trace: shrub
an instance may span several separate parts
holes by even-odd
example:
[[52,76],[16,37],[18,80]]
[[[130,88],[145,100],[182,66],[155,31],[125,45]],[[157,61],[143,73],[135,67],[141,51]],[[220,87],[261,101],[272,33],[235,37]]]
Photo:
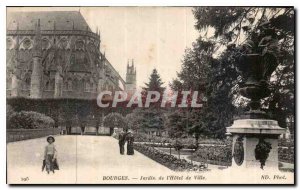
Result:
[[30,129],[43,128],[47,128],[54,127],[54,120],[50,117],[43,114],[37,112],[27,111],[21,111],[19,112],[12,112],[12,113],[8,119],[9,119],[7,123],[8,123],[7,127],[10,128],[17,128]]

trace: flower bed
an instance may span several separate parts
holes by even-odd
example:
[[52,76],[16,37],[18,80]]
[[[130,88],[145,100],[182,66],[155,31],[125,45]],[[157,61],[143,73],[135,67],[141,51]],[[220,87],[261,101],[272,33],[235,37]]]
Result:
[[[199,146],[197,150],[193,156],[193,160],[207,163],[212,164],[230,166],[232,159],[232,142],[229,140],[207,139],[199,139]],[[144,144],[144,146],[160,147],[165,148],[174,148],[174,140],[167,137],[156,137],[158,136],[150,137],[145,134],[139,134],[135,136],[137,142],[142,142],[139,144]],[[283,162],[294,163],[294,141],[288,141],[279,139],[279,143],[278,152],[279,161]],[[183,138],[179,140],[183,143],[183,148],[188,149],[195,149],[196,147],[194,143],[194,139],[190,138]]]
[[159,163],[169,168],[174,171],[208,171],[205,167],[204,165],[196,165],[192,164],[184,159],[179,159],[172,155],[165,154],[163,151],[160,151],[158,150],[143,144],[137,143],[135,143],[134,146],[135,149],[139,152],[150,158]]
[[279,162],[280,161],[294,164],[294,147],[278,147]]
[[227,144],[222,146],[220,145],[214,145],[208,146],[200,145],[198,149],[194,154],[195,156],[194,155],[195,160],[204,161],[208,163],[220,165],[230,166],[231,164],[232,156],[231,145],[229,144]]
[[[151,146],[169,148],[171,144],[171,147],[176,144],[176,140],[168,137],[153,136],[149,136],[149,135],[142,133],[140,133],[135,135],[135,141],[137,142],[141,142],[149,144],[151,144]],[[207,145],[222,145],[230,143],[232,143],[227,140],[213,139],[199,139],[198,142],[198,144]],[[179,140],[182,145],[183,143],[183,148],[195,149],[197,148],[196,141],[194,138],[190,137],[187,137],[185,138],[176,139]]]

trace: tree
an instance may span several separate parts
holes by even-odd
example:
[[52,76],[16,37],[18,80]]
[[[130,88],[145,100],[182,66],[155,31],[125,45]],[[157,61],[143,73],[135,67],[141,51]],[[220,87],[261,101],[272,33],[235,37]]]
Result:
[[188,120],[185,115],[185,113],[181,110],[177,110],[168,114],[166,124],[166,128],[170,137],[175,139],[184,137],[187,133],[187,124]]
[[132,113],[127,114],[125,118],[127,123],[128,128],[134,130],[136,133],[140,128],[140,127],[142,124],[142,119],[143,121],[142,115],[141,113],[136,111],[135,109]]
[[[194,119],[192,127],[194,131],[200,131],[205,127],[207,136],[220,137],[224,137],[226,127],[230,126],[233,120],[233,116],[245,106],[245,100],[239,94],[238,89],[241,77],[236,70],[236,65],[241,54],[243,53],[245,45],[253,46],[251,43],[243,43],[246,41],[252,41],[255,43],[262,41],[264,50],[269,51],[276,51],[277,58],[279,65],[271,78],[271,96],[263,101],[264,108],[268,110],[273,117],[280,120],[284,123],[287,116],[294,115],[294,61],[293,57],[294,49],[294,12],[292,8],[284,8],[230,7],[198,7],[193,10],[196,21],[195,27],[199,30],[200,36],[190,49],[186,50],[183,61],[182,70],[178,73],[178,78],[174,80],[170,86],[175,90],[179,89],[186,90],[192,89],[205,91],[206,102],[200,112],[200,109]],[[276,43],[276,47],[271,45],[273,38],[267,35],[270,29],[276,31],[278,43]],[[259,39],[259,36],[265,36],[265,39]],[[212,31],[213,35],[208,36]]]
[[109,127],[111,129],[110,133],[111,131],[111,134],[114,127],[122,128],[126,130],[127,130],[127,127],[125,119],[121,114],[117,113],[113,113],[115,112],[111,113],[104,117],[104,119],[103,123],[105,127]]
[[[153,70],[149,78],[149,82],[147,83],[145,83],[145,87],[143,87],[142,96],[143,102],[145,103],[147,97],[149,92],[152,91],[158,92],[160,95],[160,96],[157,102],[151,103],[150,106],[153,106],[160,107],[161,102],[162,100],[163,94],[165,90],[165,87],[161,86],[164,84],[161,79],[161,78],[156,69],[153,69]],[[155,98],[155,95],[152,94],[150,97],[151,99]]]
[[[145,109],[138,108],[133,111],[134,116],[130,116],[130,117],[134,117],[138,120],[135,121],[135,123],[140,126],[138,127],[145,132],[149,129],[157,129],[159,136],[164,127],[164,119],[165,121],[164,111],[160,107],[163,94],[165,90],[165,87],[161,86],[164,84],[161,79],[156,69],[153,69],[153,71],[151,75],[150,74],[149,82],[144,84],[146,85],[145,86],[142,93],[143,99],[144,104],[149,91],[155,91],[159,93],[160,97],[158,101],[154,103],[150,104],[149,108],[143,108]],[[153,96],[150,97],[153,98]]]
[[[195,27],[202,32],[209,29],[215,33],[210,39],[214,41],[218,41],[217,46],[224,46],[225,51],[234,46],[237,47],[247,41],[263,40],[256,37],[264,33],[265,38],[264,41],[266,45],[264,49],[268,51],[277,51],[275,54],[279,65],[273,74],[271,78],[272,79],[270,84],[272,92],[270,96],[263,101],[265,107],[275,119],[279,119],[281,126],[285,126],[285,118],[294,115],[294,34],[295,30],[294,19],[294,8],[268,8],[246,7],[230,7],[226,8],[214,7],[200,7],[193,10],[194,15],[197,21]],[[276,46],[272,47],[272,43],[273,37],[267,35],[270,30],[277,34],[275,40],[277,40]],[[239,54],[234,55],[239,57]]]
[[142,89],[145,91],[159,91],[157,92],[163,93],[165,89],[165,87],[161,86],[164,84],[161,79],[161,78],[156,69],[153,69],[153,70],[150,76],[149,81],[149,82],[144,84],[147,86]]

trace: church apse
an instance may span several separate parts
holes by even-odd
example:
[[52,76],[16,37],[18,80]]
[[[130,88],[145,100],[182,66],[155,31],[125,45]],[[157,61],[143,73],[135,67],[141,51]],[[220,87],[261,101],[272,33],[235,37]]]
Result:
[[72,11],[50,11],[48,12],[8,12],[7,19],[7,35],[6,39],[7,45],[7,82],[7,97],[14,97],[49,98],[75,98],[92,99],[96,98],[99,92],[106,90],[120,90],[119,81],[125,86],[125,82],[100,50],[101,39],[99,30],[92,31],[80,12]]

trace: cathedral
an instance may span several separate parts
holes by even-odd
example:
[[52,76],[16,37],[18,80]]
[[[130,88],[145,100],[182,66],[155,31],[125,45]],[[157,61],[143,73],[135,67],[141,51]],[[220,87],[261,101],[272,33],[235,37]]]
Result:
[[131,94],[136,90],[136,70],[132,59],[131,64],[127,63],[126,81],[125,82],[105,56],[105,52],[100,51],[101,38],[100,37],[100,31],[93,32],[80,12],[72,11],[52,11],[50,12],[8,12],[7,17],[6,60],[7,64],[6,73],[6,85],[7,97],[53,98],[73,98],[94,99],[102,91],[108,90],[113,92],[119,90],[124,90]]

